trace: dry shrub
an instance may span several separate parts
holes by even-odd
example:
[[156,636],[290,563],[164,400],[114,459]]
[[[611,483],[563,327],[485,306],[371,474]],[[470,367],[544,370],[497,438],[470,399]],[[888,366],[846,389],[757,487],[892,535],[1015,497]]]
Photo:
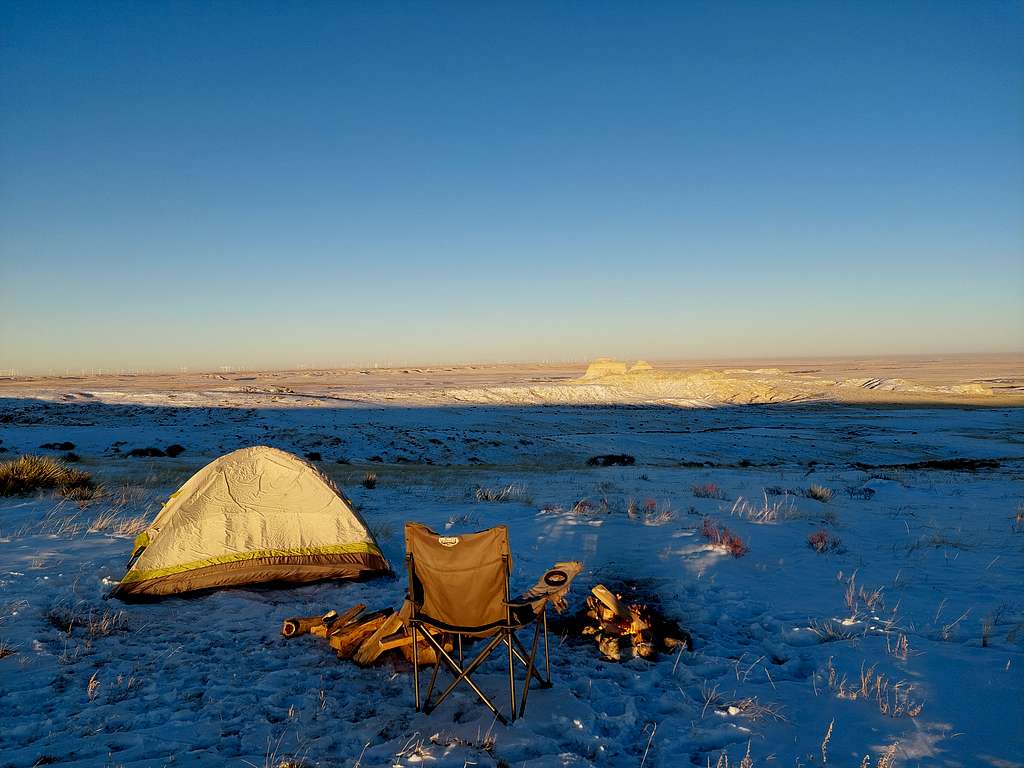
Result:
[[55,490],[62,495],[74,501],[88,501],[102,495],[102,489],[92,479],[88,473],[67,467],[64,463],[54,458],[31,455],[23,455],[14,460],[0,463],[0,496],[12,496],[23,495],[40,490]]
[[105,637],[120,632],[128,631],[130,625],[128,618],[124,611],[96,610],[98,609],[80,604],[72,607],[59,603],[52,607],[44,614],[44,618],[53,626],[69,635],[73,634],[75,628],[81,628],[89,638]]
[[726,500],[728,495],[714,483],[705,483],[703,484],[695,484],[691,486],[691,491],[693,496],[699,498],[708,498],[720,500]]
[[492,502],[496,503],[515,502],[530,504],[532,502],[525,486],[516,484],[511,484],[498,488],[489,488],[478,486],[475,491],[475,499],[479,502]]
[[0,659],[6,658],[6,657],[14,655],[16,652],[15,648],[7,641],[3,639],[0,639]]
[[676,514],[668,503],[660,504],[654,499],[647,498],[641,507],[634,498],[630,498],[627,503],[627,516],[632,520],[642,520],[644,524],[656,526],[670,522],[676,518]]
[[365,489],[372,489],[376,488],[378,480],[376,472],[366,472],[360,483]]
[[836,536],[823,529],[821,529],[808,535],[807,540],[808,546],[820,554],[832,552],[842,552],[842,547],[841,540]]
[[710,517],[705,517],[702,526],[702,535],[713,545],[725,548],[733,557],[738,558],[748,553],[748,547],[740,538],[724,525],[720,525]]
[[582,498],[573,504],[570,510],[571,513],[579,515],[583,515],[588,514],[596,510],[596,506],[586,498]]
[[823,503],[827,503],[831,501],[834,495],[833,489],[817,484],[812,484],[803,494],[807,497]]

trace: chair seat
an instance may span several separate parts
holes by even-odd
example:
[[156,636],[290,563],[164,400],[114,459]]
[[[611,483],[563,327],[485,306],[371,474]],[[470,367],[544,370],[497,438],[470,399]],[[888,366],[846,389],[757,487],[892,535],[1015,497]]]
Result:
[[429,616],[421,612],[417,613],[416,620],[438,630],[479,637],[489,636],[495,632],[504,629],[521,629],[532,624],[536,617],[533,607],[530,603],[518,604],[509,603],[509,610],[511,621],[501,621],[482,626],[470,627],[452,625]]

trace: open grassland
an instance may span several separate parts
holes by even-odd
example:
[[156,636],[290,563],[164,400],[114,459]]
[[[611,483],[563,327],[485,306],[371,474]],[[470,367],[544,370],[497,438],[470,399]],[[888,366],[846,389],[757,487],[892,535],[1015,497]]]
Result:
[[[74,443],[74,467],[104,492],[92,498],[67,497],[58,483],[27,488],[0,500],[0,694],[5,704],[0,765],[194,764],[456,766],[1020,765],[1024,679],[1024,441],[1024,411],[1011,408],[885,408],[800,404],[693,409],[654,405],[551,406],[250,404],[244,407],[179,406],[164,390],[147,401],[0,399],[0,460],[55,452],[40,445]],[[632,600],[653,603],[693,634],[694,650],[652,661],[605,664],[562,616],[552,621],[554,690],[531,692],[529,715],[512,729],[498,725],[463,692],[428,717],[412,712],[409,673],[401,664],[363,670],[338,661],[320,645],[280,639],[281,619],[354,605],[398,606],[404,590],[402,524],[412,518],[452,535],[504,522],[511,528],[516,587],[525,587],[556,560],[581,559],[586,565],[569,598],[575,610],[591,586],[602,582]],[[122,571],[134,537],[187,476],[221,453],[261,442],[307,456],[353,500],[400,576],[361,583],[327,583],[280,589],[236,589],[130,606],[102,599]],[[478,680],[500,694],[505,681],[499,666],[484,666]]]

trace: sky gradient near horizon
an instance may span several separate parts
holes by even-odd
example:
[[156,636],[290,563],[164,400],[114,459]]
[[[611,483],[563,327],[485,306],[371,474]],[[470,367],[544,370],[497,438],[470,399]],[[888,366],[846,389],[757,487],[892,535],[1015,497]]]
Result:
[[1024,6],[1017,2],[771,3],[48,3],[7,2],[0,12],[0,370],[158,369],[513,360],[578,360],[601,355],[666,358],[1024,351]]

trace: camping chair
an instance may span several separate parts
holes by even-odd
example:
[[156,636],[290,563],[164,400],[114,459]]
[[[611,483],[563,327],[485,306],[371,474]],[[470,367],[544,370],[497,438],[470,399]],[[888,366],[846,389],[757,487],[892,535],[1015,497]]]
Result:
[[[507,528],[502,525],[477,533],[443,536],[420,524],[406,522],[405,533],[408,576],[407,622],[411,631],[415,706],[420,711],[419,649],[421,637],[438,656],[421,707],[428,714],[447,698],[460,682],[465,682],[502,723],[509,723],[488,696],[480,689],[471,676],[496,648],[504,644],[508,651],[509,699],[512,722],[517,718],[515,666],[517,660],[526,667],[526,679],[517,716],[524,714],[531,683],[534,678],[542,688],[551,688],[546,609],[548,602],[560,601],[577,571],[575,563],[567,564],[569,571],[554,569],[544,576],[550,588],[539,593],[535,588],[516,601],[510,599],[509,582],[511,563]],[[484,646],[468,664],[464,664],[462,644],[465,638],[486,638]],[[430,701],[442,662],[455,677],[434,702]],[[535,624],[531,647],[528,652],[515,633],[528,626]],[[544,637],[544,676],[537,670],[535,662],[542,630]]]

